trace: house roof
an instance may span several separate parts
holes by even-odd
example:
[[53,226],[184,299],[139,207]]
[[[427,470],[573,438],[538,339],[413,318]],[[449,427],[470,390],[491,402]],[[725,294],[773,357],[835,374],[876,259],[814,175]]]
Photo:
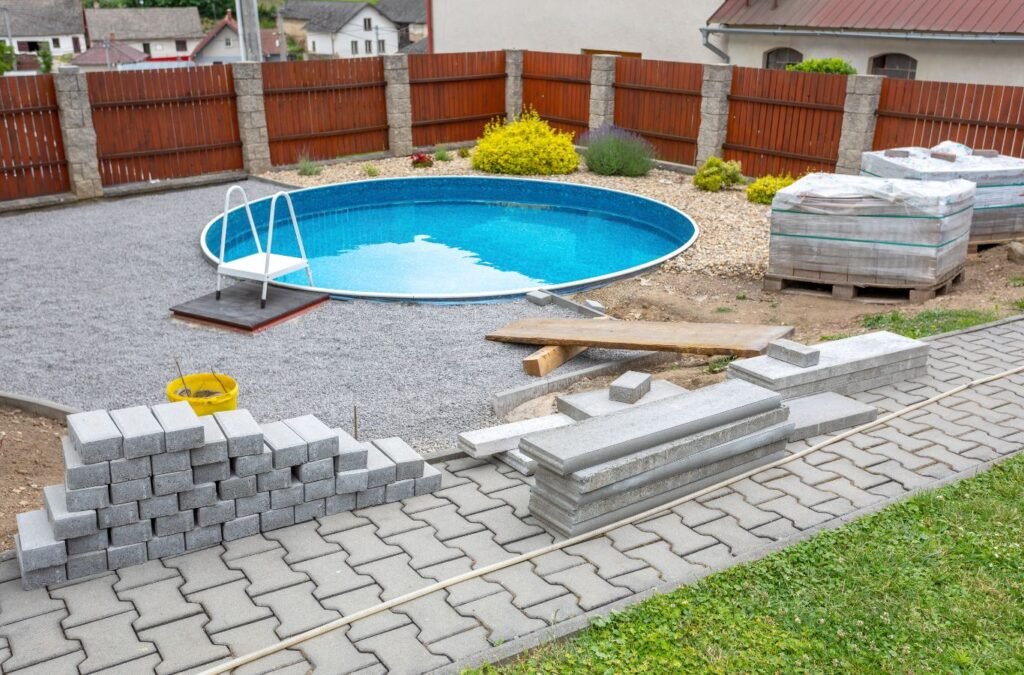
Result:
[[86,27],[92,39],[104,39],[112,33],[119,40],[140,40],[202,38],[204,36],[197,7],[176,7],[109,9],[85,9]]
[[90,48],[72,59],[72,64],[80,66],[90,66],[141,62],[147,60],[148,56],[144,53],[124,43],[114,40],[109,43],[109,59],[105,40],[94,42]]
[[58,35],[84,34],[85,30],[82,15],[82,6],[80,0],[0,0],[0,8],[6,9],[9,16],[12,34],[16,37],[37,37]]
[[262,50],[265,55],[281,53],[281,44],[277,43],[278,39],[285,40],[284,36],[279,34],[275,29],[261,29],[261,46]]
[[421,39],[407,45],[399,50],[400,52],[408,54],[424,54],[428,53],[428,39]]
[[238,32],[237,24],[232,16],[229,9],[224,17],[219,21],[208,31],[203,39],[197,44],[192,53],[194,55],[200,54],[206,46],[220,34],[226,28],[232,30],[237,36]]
[[427,13],[426,0],[379,0],[376,6],[379,11],[396,24],[425,24],[427,20]]
[[1024,34],[1024,0],[899,0],[859,0],[855,2],[848,0],[725,0],[707,22],[732,26],[761,27],[787,27],[809,29],[873,30],[891,32],[917,32],[995,34]]
[[306,31],[334,33],[339,31],[361,11],[369,6],[373,6],[381,14],[396,24],[426,23],[426,0],[380,0],[375,4],[360,2],[313,0],[289,0],[279,11],[284,18],[306,20]]

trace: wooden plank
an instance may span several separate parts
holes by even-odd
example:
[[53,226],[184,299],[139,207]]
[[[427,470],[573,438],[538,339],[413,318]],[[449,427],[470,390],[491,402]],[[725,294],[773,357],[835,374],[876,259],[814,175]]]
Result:
[[523,344],[600,347],[605,348],[680,352],[709,355],[728,354],[741,357],[754,356],[763,352],[771,341],[789,336],[793,331],[793,327],[768,325],[633,321],[596,321],[584,319],[521,319],[485,336],[490,340]]
[[525,357],[522,362],[524,371],[529,375],[539,377],[546,375],[561,365],[587,350],[589,348],[581,345],[571,346],[548,345]]

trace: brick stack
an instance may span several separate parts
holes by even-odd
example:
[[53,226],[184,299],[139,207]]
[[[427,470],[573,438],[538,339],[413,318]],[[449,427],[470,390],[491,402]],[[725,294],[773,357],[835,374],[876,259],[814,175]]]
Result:
[[398,437],[361,444],[343,431],[329,428],[312,415],[261,425],[244,409],[197,417],[186,402],[73,414],[68,416],[69,437],[64,438],[65,483],[44,488],[45,508],[18,515],[17,554],[25,588],[33,588],[75,579],[205,547],[332,514],[426,494],[440,488],[441,474]]

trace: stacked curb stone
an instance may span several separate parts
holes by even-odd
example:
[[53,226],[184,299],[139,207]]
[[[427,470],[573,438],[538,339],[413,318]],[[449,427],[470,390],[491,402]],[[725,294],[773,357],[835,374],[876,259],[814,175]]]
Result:
[[358,442],[342,430],[332,429],[312,415],[261,425],[244,409],[198,417],[185,401],[109,411],[101,410],[68,415],[68,437],[64,438],[65,483],[44,488],[45,509],[17,515],[16,549],[24,587],[30,589],[84,577],[194,550],[333,514],[430,493],[440,488],[441,475],[400,438],[390,438],[367,443]]

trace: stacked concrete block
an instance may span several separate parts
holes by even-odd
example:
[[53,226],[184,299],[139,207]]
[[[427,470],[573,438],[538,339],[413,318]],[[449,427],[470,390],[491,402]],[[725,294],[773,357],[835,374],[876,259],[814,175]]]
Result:
[[45,508],[18,516],[17,554],[25,587],[32,588],[79,578],[182,553],[347,510],[426,494],[440,488],[441,475],[401,439],[391,438],[364,444],[310,415],[261,425],[244,409],[198,418],[186,402],[74,414],[68,416],[69,435],[64,441],[65,483],[44,488]]
[[789,441],[796,441],[866,424],[875,420],[879,414],[877,408],[833,392],[827,392],[788,400],[785,404],[790,411],[789,418],[794,425],[794,429]]
[[522,439],[520,450],[538,463],[531,492],[529,511],[549,530],[563,536],[573,536],[635,514],[756,467],[782,456],[793,427],[779,394],[743,381],[729,381],[608,415],[588,419],[571,426],[533,434]]
[[805,366],[777,358],[779,352],[732,362],[727,372],[728,378],[745,380],[779,393],[787,399],[827,392],[850,394],[926,375],[929,344],[885,331],[881,331],[815,345],[819,359],[813,364]]
[[639,389],[635,389],[631,396],[635,401],[623,401],[622,385],[613,383],[611,387],[571,394],[556,396],[556,407],[559,412],[575,420],[582,420],[623,411],[633,407],[652,403],[686,393],[687,389],[665,380],[652,380],[647,383],[647,391],[643,393],[644,385],[639,385]]

